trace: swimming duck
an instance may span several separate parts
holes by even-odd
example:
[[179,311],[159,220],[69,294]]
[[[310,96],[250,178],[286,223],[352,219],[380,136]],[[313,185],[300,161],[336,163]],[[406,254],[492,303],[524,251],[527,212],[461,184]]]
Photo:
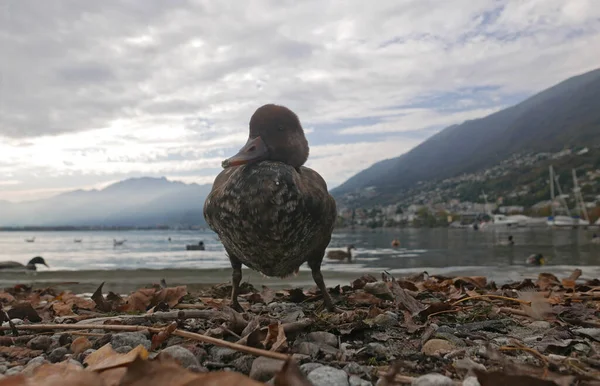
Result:
[[391,243],[391,246],[395,248],[395,247],[399,247],[400,245],[400,241],[398,239],[394,239]]
[[531,254],[526,260],[526,264],[531,265],[539,266],[544,265],[546,261],[542,254]]
[[591,243],[596,244],[600,244],[600,237],[595,233],[594,233],[591,240]]
[[322,294],[325,306],[330,310],[336,310],[327,291],[321,271],[321,264],[333,230],[336,218],[336,202],[328,192],[326,182],[317,172],[304,166],[309,154],[309,146],[299,119],[294,112],[283,106],[269,104],[258,108],[249,121],[249,139],[236,155],[222,162],[223,170],[216,178],[204,206],[204,216],[210,228],[217,233],[229,257],[232,267],[232,306],[238,310],[242,309],[237,299],[242,275],[242,264],[267,276],[284,278],[297,273],[303,263],[308,262],[314,280]]
[[17,262],[11,261],[0,262],[0,270],[4,269],[9,270],[19,269],[23,269],[31,271],[37,271],[36,265],[39,264],[49,267],[48,266],[42,256],[37,256],[33,258],[25,265]]
[[515,244],[512,235],[509,235],[508,238],[508,240],[499,241],[498,244],[498,245],[507,246],[513,246]]
[[327,258],[337,260],[342,260],[346,259],[351,262],[352,256],[351,250],[356,249],[354,245],[350,245],[348,246],[347,247],[347,251],[339,250],[335,250],[327,252]]

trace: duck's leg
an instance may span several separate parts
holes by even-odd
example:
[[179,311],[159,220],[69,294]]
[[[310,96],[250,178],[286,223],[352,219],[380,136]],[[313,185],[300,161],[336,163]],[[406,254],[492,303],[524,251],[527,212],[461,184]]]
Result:
[[244,311],[238,301],[238,297],[240,284],[242,279],[242,263],[236,258],[229,253],[229,257],[232,267],[232,283],[231,304],[233,309],[239,312],[243,312]]
[[330,295],[327,290],[321,270],[321,266],[322,258],[318,259],[312,260],[307,261],[310,268],[311,268],[312,274],[313,279],[321,292],[323,297],[324,304],[327,309],[332,312],[338,312],[339,310],[334,306],[333,301]]

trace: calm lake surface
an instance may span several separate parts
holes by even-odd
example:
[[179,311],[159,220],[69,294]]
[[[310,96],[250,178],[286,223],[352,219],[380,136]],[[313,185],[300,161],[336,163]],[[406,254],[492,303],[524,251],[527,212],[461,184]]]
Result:
[[[356,247],[353,262],[324,261],[323,268],[329,285],[336,283],[345,283],[365,272],[378,274],[385,270],[398,275],[426,270],[431,274],[461,274],[484,275],[498,281],[515,280],[525,276],[536,277],[541,270],[566,275],[575,268],[581,268],[588,277],[600,277],[600,246],[589,243],[593,230],[524,229],[479,231],[456,229],[343,230],[335,232],[329,249],[345,248],[350,243]],[[101,279],[123,288],[168,277],[171,283],[215,283],[229,280],[230,266],[222,245],[211,231],[133,231],[105,232],[0,232],[0,261],[11,260],[26,264],[33,256],[42,255],[51,267],[41,267],[33,280],[58,283],[66,281],[96,283]],[[312,283],[308,268],[304,265],[299,276],[284,280],[263,278],[260,274],[245,269],[244,278],[271,285],[283,283],[303,285]],[[524,261],[531,253],[541,253],[548,258],[548,267],[525,267]],[[0,272],[0,286],[24,280],[26,274]],[[185,251],[186,244],[197,244],[201,239],[206,245],[206,251]],[[498,242],[507,238],[509,234],[513,235],[516,243],[514,247],[499,246]],[[123,246],[113,247],[113,239],[127,239]],[[400,248],[391,248],[390,243],[395,237],[401,241]],[[35,237],[35,243],[27,243],[24,239]],[[82,239],[82,243],[74,243],[74,239]]]

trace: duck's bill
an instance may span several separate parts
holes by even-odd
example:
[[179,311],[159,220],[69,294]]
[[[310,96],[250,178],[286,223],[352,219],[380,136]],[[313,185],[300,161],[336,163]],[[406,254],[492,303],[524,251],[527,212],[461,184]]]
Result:
[[49,265],[47,263],[43,263],[43,265],[49,268]]
[[266,158],[268,154],[268,150],[266,145],[260,136],[255,138],[250,138],[244,146],[240,150],[237,154],[223,161],[222,162],[222,167],[225,168],[242,165],[257,161],[262,160]]
[[543,258],[542,258],[539,260],[540,264],[541,265],[545,265],[546,263],[545,259]]

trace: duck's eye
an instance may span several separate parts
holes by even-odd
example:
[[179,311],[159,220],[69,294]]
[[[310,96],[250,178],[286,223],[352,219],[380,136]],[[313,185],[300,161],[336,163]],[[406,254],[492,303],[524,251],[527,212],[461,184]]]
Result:
[[278,126],[277,130],[278,128],[278,131],[282,132],[280,131],[284,131],[284,127],[282,126]]

